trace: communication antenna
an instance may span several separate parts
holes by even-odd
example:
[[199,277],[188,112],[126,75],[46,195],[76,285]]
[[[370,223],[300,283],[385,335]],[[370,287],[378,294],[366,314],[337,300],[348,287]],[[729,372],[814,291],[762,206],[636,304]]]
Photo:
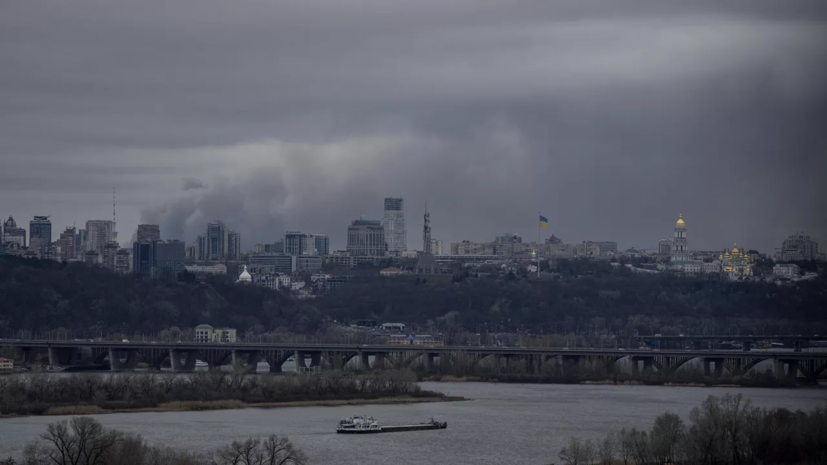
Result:
[[114,187],[113,188],[113,226],[116,222],[116,191]]

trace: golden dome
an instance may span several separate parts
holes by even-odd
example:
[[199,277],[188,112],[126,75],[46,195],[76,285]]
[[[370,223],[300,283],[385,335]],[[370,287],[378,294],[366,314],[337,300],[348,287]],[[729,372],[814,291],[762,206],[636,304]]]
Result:
[[733,250],[732,248],[732,253],[734,254],[738,254],[739,252],[738,248],[737,247],[737,243],[735,243],[734,246]]
[[679,218],[677,222],[676,221],[676,226],[685,226],[685,223],[682,218],[682,214],[679,214]]

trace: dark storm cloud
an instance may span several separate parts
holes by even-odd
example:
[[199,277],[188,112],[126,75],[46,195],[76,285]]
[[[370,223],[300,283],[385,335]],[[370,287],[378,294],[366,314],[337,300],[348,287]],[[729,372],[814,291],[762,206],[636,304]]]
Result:
[[581,1],[575,2],[470,0],[403,2],[386,1],[230,2],[204,0],[196,2],[5,2],[0,19],[0,210],[22,216],[50,213],[65,223],[106,216],[108,191],[118,186],[120,228],[133,229],[138,220],[161,223],[164,237],[194,238],[210,220],[221,219],[241,233],[246,244],[273,240],[287,228],[330,233],[341,247],[347,222],[359,216],[379,217],[382,196],[404,195],[409,219],[409,247],[418,246],[421,211],[428,200],[436,235],[447,242],[461,239],[484,240],[509,230],[534,238],[538,209],[551,219],[551,230],[568,241],[615,239],[623,246],[650,246],[669,233],[679,212],[688,220],[691,246],[716,249],[735,241],[768,251],[796,229],[827,241],[827,195],[821,179],[827,171],[827,140],[822,134],[827,115],[827,8],[822,1]]

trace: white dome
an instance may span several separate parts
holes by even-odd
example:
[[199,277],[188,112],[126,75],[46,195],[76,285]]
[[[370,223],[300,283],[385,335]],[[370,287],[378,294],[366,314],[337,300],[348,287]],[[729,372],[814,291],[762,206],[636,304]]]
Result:
[[237,282],[251,282],[252,278],[247,269],[246,265],[245,264],[242,272],[239,277]]

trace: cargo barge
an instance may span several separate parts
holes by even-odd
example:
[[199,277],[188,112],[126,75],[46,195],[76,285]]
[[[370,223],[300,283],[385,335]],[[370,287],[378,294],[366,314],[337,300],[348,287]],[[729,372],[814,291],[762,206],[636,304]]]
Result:
[[419,424],[384,426],[380,426],[376,420],[371,417],[356,416],[340,420],[335,432],[341,434],[368,434],[392,432],[398,432],[428,430],[447,429],[447,422],[439,422],[432,419],[428,422]]

